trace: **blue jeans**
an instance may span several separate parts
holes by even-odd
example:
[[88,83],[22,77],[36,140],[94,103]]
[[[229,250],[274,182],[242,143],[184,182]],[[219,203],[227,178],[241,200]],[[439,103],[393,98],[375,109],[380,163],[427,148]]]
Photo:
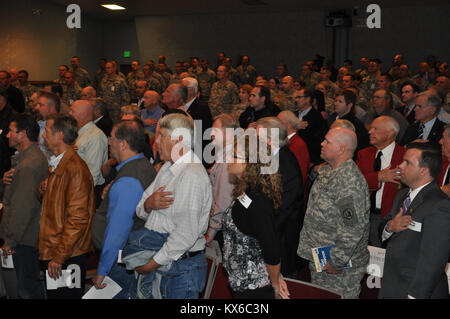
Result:
[[136,293],[137,289],[137,283],[135,278],[134,271],[130,271],[126,270],[125,265],[115,263],[112,268],[108,276],[115,281],[118,285],[122,287],[122,290],[112,299],[136,299],[137,297]]
[[162,278],[160,288],[161,294],[163,299],[198,299],[200,292],[204,289],[207,275],[207,262],[204,253],[201,253],[195,256],[174,262],[170,270],[162,274]]

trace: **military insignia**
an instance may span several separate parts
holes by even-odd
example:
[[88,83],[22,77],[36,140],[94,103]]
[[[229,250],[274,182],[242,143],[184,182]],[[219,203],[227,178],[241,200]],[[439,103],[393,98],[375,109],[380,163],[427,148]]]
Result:
[[340,199],[337,203],[338,207],[341,213],[342,218],[344,225],[349,226],[353,226],[357,224],[357,219],[355,207],[353,202],[353,198],[350,196]]

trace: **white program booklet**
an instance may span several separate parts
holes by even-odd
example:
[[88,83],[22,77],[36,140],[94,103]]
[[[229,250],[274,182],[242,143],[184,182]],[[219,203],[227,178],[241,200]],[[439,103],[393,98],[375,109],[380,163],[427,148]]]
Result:
[[0,250],[1,267],[7,269],[14,269],[14,267],[12,255],[8,255],[4,256],[3,254],[3,250]]
[[50,290],[55,290],[59,288],[66,287],[73,287],[72,272],[71,270],[62,270],[62,276],[61,276],[56,280],[50,277],[47,269],[46,272],[46,281],[47,289]]
[[110,277],[106,276],[103,281],[106,285],[106,287],[102,289],[98,289],[94,286],[81,298],[84,299],[111,299],[119,293],[122,289],[117,283],[113,281]]

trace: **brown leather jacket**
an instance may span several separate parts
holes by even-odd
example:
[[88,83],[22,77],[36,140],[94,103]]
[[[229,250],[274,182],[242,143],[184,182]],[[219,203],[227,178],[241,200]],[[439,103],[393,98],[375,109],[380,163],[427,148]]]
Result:
[[90,251],[91,247],[91,228],[95,211],[95,204],[93,180],[92,176],[86,164],[77,154],[74,150],[70,148],[66,152],[55,170],[49,174],[46,190],[43,199],[39,238],[39,254],[41,260],[51,260],[62,265],[69,258],[79,256]]

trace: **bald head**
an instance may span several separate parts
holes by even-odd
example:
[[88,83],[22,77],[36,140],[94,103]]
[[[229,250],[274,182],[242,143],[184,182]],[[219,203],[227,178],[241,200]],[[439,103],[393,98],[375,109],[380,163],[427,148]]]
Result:
[[151,110],[158,106],[160,102],[160,95],[155,91],[151,90],[147,90],[144,94],[143,99],[145,108]]
[[282,80],[281,87],[284,92],[288,92],[292,90],[294,87],[294,80],[292,76],[284,76]]
[[89,100],[96,97],[96,91],[92,86],[88,86],[83,89],[82,88],[81,97],[82,99]]
[[71,105],[69,114],[75,118],[77,122],[78,129],[82,128],[83,126],[89,122],[94,120],[94,107],[92,103],[90,101],[86,100],[77,100]]
[[342,127],[337,127],[329,130],[325,137],[325,139],[322,143],[321,157],[334,168],[336,168],[349,159],[351,159],[357,146],[357,137],[355,132],[350,129]]

